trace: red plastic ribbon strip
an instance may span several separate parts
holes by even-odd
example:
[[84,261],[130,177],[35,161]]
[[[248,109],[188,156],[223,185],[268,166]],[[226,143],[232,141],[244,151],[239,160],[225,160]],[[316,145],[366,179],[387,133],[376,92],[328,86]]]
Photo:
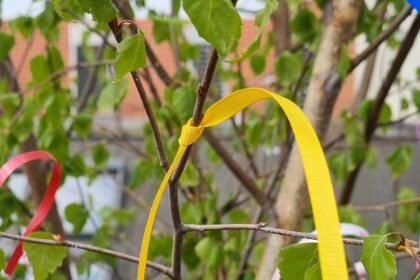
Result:
[[[43,151],[33,151],[29,152],[23,153],[12,158],[0,168],[0,188],[8,177],[17,169],[28,162],[38,160],[53,160],[53,166],[51,178],[48,187],[42,200],[38,208],[33,216],[24,233],[25,236],[37,230],[46,218],[54,202],[55,194],[60,184],[62,172],[61,167],[55,158],[50,153]],[[22,249],[22,242],[19,242],[8,263],[5,269],[5,274],[11,275],[13,272],[23,252]]]

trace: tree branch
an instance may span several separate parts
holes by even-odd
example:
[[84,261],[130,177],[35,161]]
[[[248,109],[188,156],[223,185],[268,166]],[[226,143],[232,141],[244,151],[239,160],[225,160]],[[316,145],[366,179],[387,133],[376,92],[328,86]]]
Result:
[[223,160],[229,169],[235,176],[243,185],[249,193],[253,196],[260,206],[268,209],[272,203],[268,199],[264,192],[259,189],[256,185],[253,179],[244,171],[242,169],[236,161],[232,158],[230,154],[222,144],[213,134],[210,129],[206,129],[203,134],[206,139],[211,146]]
[[[160,162],[160,166],[167,172],[169,165],[166,153],[164,147],[160,131],[154,114],[143,85],[141,81],[139,73],[137,71],[133,71],[130,73],[134,82],[144,108],[150,124],[155,144],[156,150],[157,150]],[[109,21],[109,26],[117,42],[119,43],[123,40],[118,23],[117,19],[115,17],[110,23]]]
[[403,21],[411,14],[413,9],[408,5],[406,5],[399,15],[395,18],[393,22],[373,40],[369,46],[356,57],[352,61],[351,66],[349,70],[349,74],[351,72],[362,62],[372,53],[387,39],[395,32]]
[[21,96],[37,90],[48,84],[50,82],[56,79],[58,79],[69,73],[71,71],[83,68],[95,68],[112,64],[115,62],[112,60],[101,60],[99,61],[89,62],[85,62],[74,64],[52,73],[42,81],[35,84],[27,88],[23,89],[20,90],[17,94]]
[[[94,246],[87,244],[65,240],[56,241],[54,240],[43,239],[16,235],[4,232],[0,232],[0,237],[14,240],[43,245],[52,246],[57,246],[73,248],[79,249],[113,257],[124,260],[134,263],[138,263],[138,258],[127,254],[112,250],[104,248]],[[158,263],[148,261],[147,266],[155,270],[164,274],[173,280],[173,276],[170,268]]]
[[419,197],[408,199],[396,201],[381,204],[370,206],[349,206],[356,211],[361,212],[383,212],[390,208],[395,208],[400,206],[412,204],[416,204],[420,203],[420,197]]
[[[377,126],[380,111],[385,102],[387,95],[401,68],[413,45],[420,28],[420,15],[417,15],[412,24],[389,70],[380,88],[365,126],[365,144],[370,144]],[[349,204],[357,178],[362,166],[364,159],[363,159],[349,175],[344,185],[343,191],[340,198],[340,204]]]
[[[172,257],[172,266],[175,280],[181,279],[181,253],[183,237],[183,234],[181,230],[182,226],[179,208],[177,184],[187,162],[192,147],[191,145],[186,149],[185,153],[181,158],[178,165],[175,169],[169,184],[170,204],[172,219],[175,230]],[[208,61],[206,69],[201,83],[198,85],[196,93],[196,99],[193,112],[192,125],[197,126],[201,121],[205,102],[216,67],[218,59],[218,55],[215,49],[213,49]]]
[[[259,224],[222,224],[206,225],[184,224],[183,229],[184,232],[195,232],[218,231],[227,230],[234,231],[241,230],[258,231],[272,234],[276,235],[287,236],[295,238],[317,240],[317,235],[310,233],[296,231],[281,229],[267,226],[264,222]],[[399,243],[385,243],[384,245],[387,249],[404,252],[405,251],[402,245],[398,242]],[[346,244],[359,246],[363,246],[364,241],[359,239],[343,238],[343,243]],[[417,247],[410,247],[408,248],[417,254],[420,254],[420,249]]]

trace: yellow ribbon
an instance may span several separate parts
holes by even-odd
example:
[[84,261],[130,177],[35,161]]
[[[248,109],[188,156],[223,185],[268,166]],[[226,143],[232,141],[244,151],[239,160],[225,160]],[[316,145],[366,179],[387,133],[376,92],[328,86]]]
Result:
[[145,275],[148,250],[154,222],[159,205],[165,189],[174,170],[187,147],[196,141],[206,127],[214,126],[226,120],[257,101],[270,98],[274,99],[283,110],[289,121],[295,136],[300,151],[307,182],[313,212],[314,220],[318,235],[318,246],[322,278],[332,280],[348,279],[347,268],[342,240],[339,229],[339,219],[332,184],[323,151],[316,134],[310,123],[298,106],[289,100],[276,94],[260,88],[247,88],[235,92],[217,102],[206,111],[199,126],[194,128],[189,122],[183,126],[179,142],[180,146],[170,167],[159,187],[149,213],[141,246],[137,280],[143,280]]

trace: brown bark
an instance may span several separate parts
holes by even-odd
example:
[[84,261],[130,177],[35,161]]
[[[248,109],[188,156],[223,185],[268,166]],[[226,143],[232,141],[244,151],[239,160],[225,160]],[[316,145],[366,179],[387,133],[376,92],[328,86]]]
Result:
[[[362,2],[361,0],[338,0],[333,2],[333,9],[332,16],[325,29],[314,64],[307,95],[303,109],[306,115],[311,122],[321,140],[324,138],[331,116],[332,109],[341,86],[341,81],[337,73],[337,67],[339,62],[341,45],[349,42],[357,21]],[[306,182],[298,148],[295,143],[293,147],[280,191],[277,197],[275,207],[278,217],[277,223],[279,227],[295,230],[299,228],[303,220],[303,214],[308,202]],[[277,265],[278,253],[281,247],[289,244],[292,239],[285,237],[269,236],[266,247],[256,279],[270,279]]]

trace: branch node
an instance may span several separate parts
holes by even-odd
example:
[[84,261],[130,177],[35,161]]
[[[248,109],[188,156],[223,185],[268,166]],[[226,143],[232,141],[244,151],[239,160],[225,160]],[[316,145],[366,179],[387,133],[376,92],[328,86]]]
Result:
[[258,223],[257,226],[258,230],[259,229],[263,228],[267,226],[267,223]]

